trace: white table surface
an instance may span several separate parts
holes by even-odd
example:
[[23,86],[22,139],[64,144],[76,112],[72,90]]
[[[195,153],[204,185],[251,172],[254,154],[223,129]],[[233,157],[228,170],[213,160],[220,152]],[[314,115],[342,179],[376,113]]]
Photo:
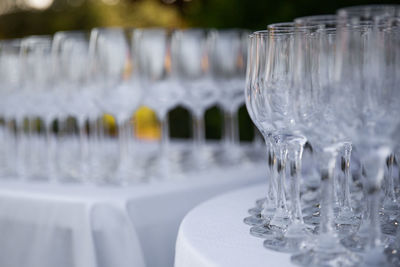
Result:
[[266,189],[266,185],[262,183],[261,184],[218,196],[201,204],[189,212],[185,217],[181,224],[178,235],[176,247],[175,267],[200,267],[215,266],[238,267],[277,267],[294,266],[290,261],[290,255],[282,253],[274,252],[263,247],[263,239],[251,236],[249,232],[250,226],[243,223],[243,219],[248,215],[247,210],[255,205],[255,200],[264,196]]
[[110,187],[76,184],[59,184],[7,181],[0,181],[0,267],[110,267],[173,266],[176,238],[180,222],[186,213],[197,204],[223,192],[259,182],[264,179],[264,166],[248,166],[226,170],[214,170],[193,175],[184,179],[123,187]]

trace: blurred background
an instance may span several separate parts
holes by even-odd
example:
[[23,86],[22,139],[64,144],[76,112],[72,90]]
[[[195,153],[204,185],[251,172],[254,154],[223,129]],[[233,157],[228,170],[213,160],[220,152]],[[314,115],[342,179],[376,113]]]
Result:
[[[0,0],[0,39],[18,38],[31,35],[47,35],[63,30],[89,30],[95,27],[121,26],[126,27],[157,27],[180,28],[192,27],[219,28],[246,28],[252,30],[265,29],[268,24],[276,22],[290,21],[297,17],[309,15],[334,13],[336,9],[346,6],[366,4],[399,3],[399,0],[374,1],[362,0],[341,0],[331,1],[309,0]],[[138,110],[134,116],[136,123],[138,137],[145,139],[158,139],[160,135],[160,129],[157,118],[150,109],[143,107]],[[191,117],[188,111],[182,107],[177,107],[169,113],[171,125],[170,132],[172,138],[191,138]],[[218,106],[209,109],[206,113],[206,139],[220,139],[222,134],[222,115]],[[244,106],[239,111],[240,140],[245,141],[253,140],[254,130]],[[105,115],[104,119],[112,131],[114,123],[112,116]]]

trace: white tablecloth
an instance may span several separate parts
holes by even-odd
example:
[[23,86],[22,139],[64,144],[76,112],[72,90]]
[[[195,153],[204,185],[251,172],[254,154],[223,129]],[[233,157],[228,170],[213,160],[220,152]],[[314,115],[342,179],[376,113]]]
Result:
[[22,182],[0,181],[0,267],[111,267],[172,266],[174,261],[174,250],[179,224],[186,213],[197,204],[211,197],[223,192],[261,181],[264,177],[264,167],[245,166],[228,170],[217,170],[195,175],[179,180],[123,187],[101,187],[92,185],[33,183]]
[[277,267],[294,266],[290,261],[290,255],[281,253],[274,252],[263,247],[263,239],[254,237],[249,234],[250,227],[243,223],[243,219],[248,215],[247,210],[255,205],[255,200],[264,196],[266,189],[265,183],[259,185],[236,191],[209,200],[190,211],[183,220],[179,230],[176,247],[175,267],[205,267],[209,266],[234,267]]

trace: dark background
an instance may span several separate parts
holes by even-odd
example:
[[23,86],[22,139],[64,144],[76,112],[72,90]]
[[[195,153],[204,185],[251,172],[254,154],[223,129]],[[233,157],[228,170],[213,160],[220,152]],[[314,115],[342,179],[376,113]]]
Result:
[[[94,27],[103,26],[150,27],[158,26],[175,28],[190,27],[245,28],[253,30],[265,29],[268,24],[276,22],[290,21],[299,16],[334,13],[338,8],[352,5],[394,3],[400,4],[400,0],[394,1],[343,0],[333,1],[307,0],[0,0],[0,38],[5,39],[23,37],[28,35],[49,34],[62,30],[89,30]],[[175,137],[191,137],[190,114],[184,108],[178,108],[170,112],[171,130],[171,135]],[[219,139],[221,135],[222,115],[216,106],[206,112],[207,138]],[[239,110],[240,126],[240,135],[242,140],[251,140],[253,136],[253,128],[244,107]],[[51,3],[48,7],[39,8],[35,3],[42,4],[46,2]]]

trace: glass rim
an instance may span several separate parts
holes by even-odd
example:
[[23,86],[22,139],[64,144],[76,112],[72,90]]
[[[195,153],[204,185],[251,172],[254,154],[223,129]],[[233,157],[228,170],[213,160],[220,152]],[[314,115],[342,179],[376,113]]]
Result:
[[398,4],[371,4],[367,5],[361,5],[349,6],[341,8],[338,9],[337,12],[344,11],[363,11],[376,10],[389,9],[396,8],[400,8],[400,5]]
[[[298,26],[296,27],[314,26],[316,26],[320,28],[333,28],[338,27],[336,26],[340,24],[340,21],[338,20],[328,20],[324,21],[309,21],[299,22],[295,22]],[[302,24],[303,23],[305,24]],[[332,26],[333,25],[335,26]]]
[[322,25],[302,25],[300,26],[298,25],[294,22],[284,22],[280,23],[269,24],[267,27],[267,28],[270,32],[277,33],[284,32],[284,31],[288,32],[291,31],[295,33],[309,30],[317,30],[322,27],[320,26]]
[[317,30],[317,32],[322,34],[331,35],[337,34],[338,30],[338,28],[332,27],[330,28],[322,28]]
[[367,15],[372,17],[380,15],[388,14],[393,14],[393,15],[400,12],[400,5],[380,4],[377,4],[373,5],[363,5],[346,7],[339,9],[338,9],[336,13],[338,17],[345,18],[347,18],[353,16],[363,16]]
[[337,20],[338,18],[339,17],[335,14],[324,14],[320,15],[316,15],[299,17],[294,19],[293,21],[296,23],[300,22],[298,21],[312,22],[329,21]]
[[268,35],[269,34],[269,30],[258,30],[260,31],[256,31],[251,34],[255,36],[260,35]]

